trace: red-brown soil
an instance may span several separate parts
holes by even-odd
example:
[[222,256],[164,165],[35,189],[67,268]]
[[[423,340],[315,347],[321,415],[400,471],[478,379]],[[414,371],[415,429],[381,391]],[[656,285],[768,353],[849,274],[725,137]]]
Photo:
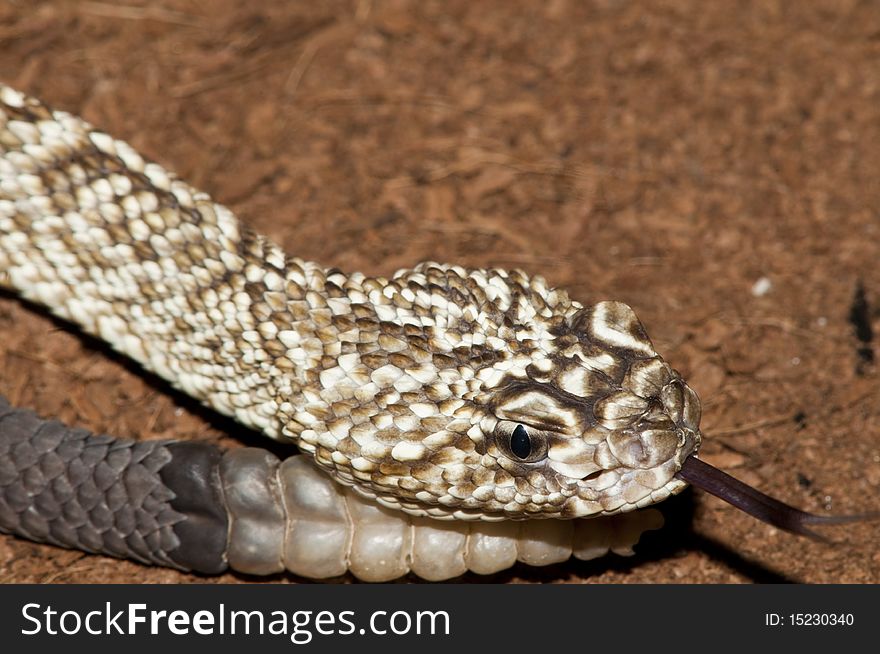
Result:
[[[880,507],[880,395],[872,341],[859,350],[851,313],[857,286],[863,283],[867,305],[855,321],[880,326],[880,6],[853,0],[809,2],[435,1],[238,2],[234,0],[91,1],[13,0],[0,4],[0,79],[97,124],[203,189],[293,253],[341,268],[385,275],[424,259],[519,268],[544,275],[585,303],[611,297],[633,305],[660,350],[704,399],[705,458],[748,482],[808,511],[848,513]],[[644,542],[639,557],[514,570],[489,581],[618,582],[880,582],[880,526],[875,523],[836,528],[834,546],[787,535],[697,491],[667,503],[668,526]],[[7,295],[0,298],[0,391],[13,402],[97,431],[142,438],[233,438],[236,430],[139,374],[137,369]],[[0,536],[0,582],[190,582],[201,578]],[[228,574],[220,582],[252,581]]]

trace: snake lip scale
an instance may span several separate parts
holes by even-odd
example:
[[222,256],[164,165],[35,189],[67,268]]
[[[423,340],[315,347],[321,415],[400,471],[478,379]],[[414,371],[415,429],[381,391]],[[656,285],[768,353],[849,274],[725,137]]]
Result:
[[430,579],[496,571],[518,560],[539,565],[573,556],[589,559],[610,550],[628,554],[643,530],[659,527],[659,514],[649,507],[693,484],[780,528],[811,536],[810,525],[835,524],[874,516],[814,516],[775,500],[698,460],[700,405],[696,394],[658,354],[631,307],[610,300],[587,307],[522,270],[478,269],[428,262],[383,278],[345,273],[287,255],[270,240],[247,229],[228,209],[83,120],[0,84],[0,284],[96,336],[202,403],[303,452],[283,462],[257,448],[223,452],[211,445],[170,442],[148,445],[89,434],[0,403],[0,529],[38,540],[209,573],[231,568],[261,575],[285,569],[320,579],[350,570],[364,580],[386,580],[410,571]]

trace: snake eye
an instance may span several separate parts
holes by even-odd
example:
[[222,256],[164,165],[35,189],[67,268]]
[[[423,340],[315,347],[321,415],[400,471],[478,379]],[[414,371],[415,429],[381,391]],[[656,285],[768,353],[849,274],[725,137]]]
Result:
[[546,458],[548,450],[547,436],[543,431],[520,423],[509,421],[500,421],[495,431],[495,442],[500,451],[508,458],[518,463],[534,463]]
[[522,424],[518,424],[514,429],[511,435],[510,442],[510,451],[519,458],[524,460],[528,458],[531,453],[532,448],[531,441],[527,430]]

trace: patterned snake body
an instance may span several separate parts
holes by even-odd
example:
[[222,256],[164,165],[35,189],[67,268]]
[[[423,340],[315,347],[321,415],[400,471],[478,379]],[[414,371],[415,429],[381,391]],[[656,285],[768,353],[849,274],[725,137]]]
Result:
[[[386,278],[344,273],[285,255],[279,247],[242,226],[231,212],[120,142],[66,112],[56,111],[6,86],[0,88],[0,283],[92,333],[198,400],[277,440],[293,443],[331,477],[322,477],[300,456],[281,463],[244,451],[205,473],[232,517],[223,554],[236,569],[265,574],[285,567],[310,576],[340,574],[347,566],[366,579],[393,578],[410,568],[430,578],[446,578],[470,569],[488,573],[518,560],[543,563],[575,555],[586,559],[610,549],[626,552],[643,530],[659,526],[656,511],[627,513],[660,501],[686,487],[683,476],[700,444],[698,398],[655,350],[631,308],[616,301],[586,307],[520,271],[476,270],[428,262]],[[12,517],[1,528],[51,542],[81,546],[50,534],[27,532]],[[196,492],[185,479],[170,483],[167,462],[152,472],[177,489],[170,496]],[[369,550],[386,535],[399,532],[394,556]],[[339,552],[320,565],[312,561],[330,541],[341,543]],[[537,520],[531,518],[601,518],[626,513],[622,522]],[[422,562],[445,556],[456,560],[430,572]],[[396,557],[402,562],[380,573],[365,571]],[[253,534],[270,534],[274,549]],[[543,542],[547,547],[530,552],[528,542]],[[311,542],[284,553],[297,539]],[[32,499],[42,490],[21,490]]]
[[[661,500],[685,485],[672,476],[699,444],[697,399],[656,353],[631,309],[617,302],[586,308],[518,271],[474,270],[428,263],[386,279],[347,274],[285,256],[277,246],[245,229],[228,210],[76,117],[56,112],[6,87],[0,92],[6,119],[0,212],[0,268],[8,285],[102,339],[194,397],[277,439],[292,441],[339,480],[407,512],[443,517],[579,517],[616,513]],[[508,441],[517,424],[526,426],[531,444],[526,458],[513,455]]]

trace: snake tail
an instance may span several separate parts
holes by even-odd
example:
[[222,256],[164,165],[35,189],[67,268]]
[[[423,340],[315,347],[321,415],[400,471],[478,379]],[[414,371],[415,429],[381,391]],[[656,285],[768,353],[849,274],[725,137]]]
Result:
[[225,450],[209,442],[141,441],[114,438],[38,417],[33,411],[13,407],[0,396],[0,531],[40,542],[204,574],[218,574],[228,570],[257,576],[288,572],[319,580],[349,573],[363,581],[389,581],[410,573],[428,580],[441,581],[470,572],[492,575],[519,562],[540,567],[573,557],[586,561],[609,553],[630,555],[643,532],[663,525],[662,515],[654,509],[595,519],[485,522],[438,521],[381,507],[327,477],[306,455],[294,455],[282,461],[264,449],[247,447]]

